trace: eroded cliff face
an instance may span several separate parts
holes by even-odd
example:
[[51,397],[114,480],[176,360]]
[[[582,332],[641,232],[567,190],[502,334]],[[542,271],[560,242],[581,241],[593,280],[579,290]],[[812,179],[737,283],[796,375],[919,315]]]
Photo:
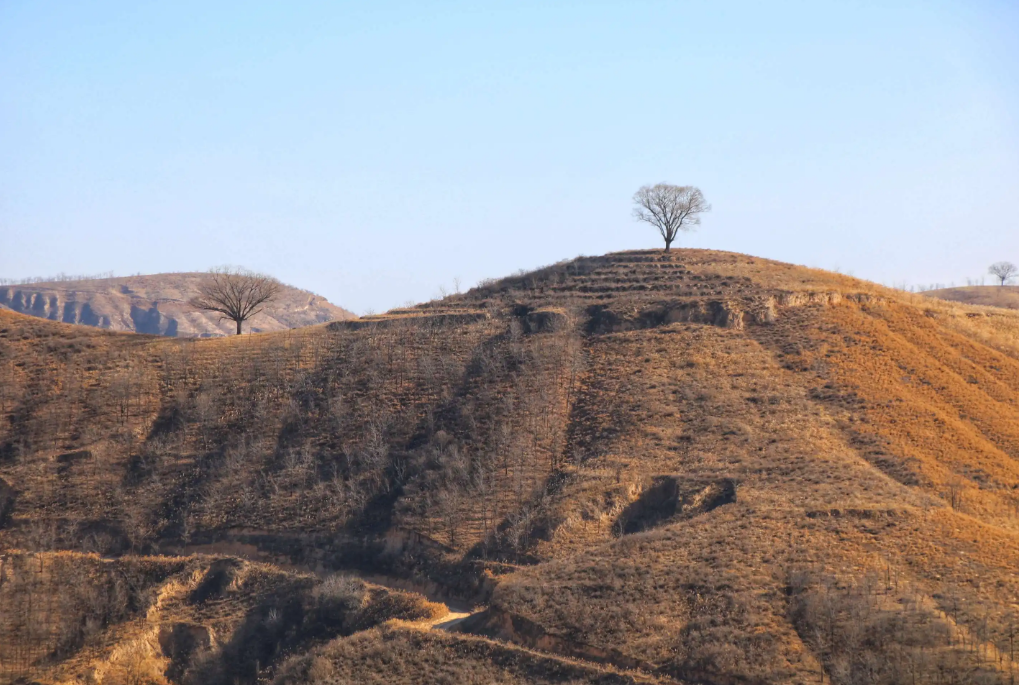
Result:
[[111,327],[112,321],[108,315],[96,315],[88,301],[78,301],[75,297],[76,293],[61,293],[52,291],[31,289],[31,286],[18,286],[14,287],[0,288],[0,303],[14,311],[56,321],[107,328]]
[[[183,273],[9,286],[0,286],[0,306],[22,313],[59,322],[92,326],[112,330],[176,337],[211,337],[230,334],[234,328],[232,322],[221,320],[218,314],[196,311],[187,304],[203,275],[198,273]],[[352,313],[330,303],[321,296],[286,286],[274,309],[255,316],[250,323],[251,332],[274,331],[355,317]]]

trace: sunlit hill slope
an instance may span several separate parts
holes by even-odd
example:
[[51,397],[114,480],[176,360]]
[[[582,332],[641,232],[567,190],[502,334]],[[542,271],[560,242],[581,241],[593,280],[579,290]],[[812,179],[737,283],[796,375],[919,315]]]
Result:
[[[1019,313],[910,295],[844,276],[731,253],[676,249],[585,257],[480,286],[464,294],[377,316],[261,335],[203,340],[174,340],[105,332],[0,311],[0,536],[7,582],[0,585],[0,672],[52,683],[101,678],[143,653],[154,682],[255,682],[257,676],[283,683],[412,682],[572,682],[793,683],[1011,682],[1019,598]],[[421,594],[474,606],[452,632],[429,629],[426,618],[443,614]],[[47,637],[18,630],[9,617],[39,612],[44,593],[53,597]],[[102,569],[139,590],[110,608],[74,593],[116,594]],[[159,636],[193,631],[191,646]]]
[[[50,320],[87,325],[111,330],[179,337],[204,337],[230,335],[234,330],[234,324],[215,313],[198,310],[188,305],[188,300],[196,296],[205,273],[167,273],[160,274],[0,286],[0,307]],[[245,326],[245,332],[271,332],[336,320],[355,318],[352,313],[330,303],[321,296],[284,285],[275,302],[253,317]]]
[[949,288],[927,291],[925,295],[941,299],[965,304],[1019,309],[1019,286],[968,286],[964,287]]

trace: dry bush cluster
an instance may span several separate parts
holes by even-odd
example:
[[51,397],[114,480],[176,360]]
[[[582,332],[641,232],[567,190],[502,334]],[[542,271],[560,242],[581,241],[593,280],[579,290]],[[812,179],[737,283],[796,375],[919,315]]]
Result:
[[547,684],[576,685],[591,683],[598,685],[630,685],[659,683],[658,679],[644,675],[635,675],[512,647],[484,639],[432,631],[428,632],[386,625],[343,640],[337,640],[289,662],[273,682],[277,685],[352,685],[356,683],[401,684],[437,682],[464,685],[475,683],[497,683],[501,685]]
[[822,659],[827,674],[835,685],[895,685],[907,683],[1009,683],[1014,679],[1014,627],[1008,628],[1008,641],[996,646],[985,620],[977,624],[974,631],[958,626],[951,614],[938,610],[936,600],[916,588],[895,588],[888,578],[874,571],[855,581],[817,572],[795,571],[790,574],[791,619],[804,640]]
[[[114,540],[92,540],[86,548],[105,553],[150,549],[154,539],[188,541],[240,514],[250,521],[290,521],[306,530],[338,525],[369,529],[387,525],[395,514],[410,519],[407,525],[456,549],[479,542],[511,510],[528,501],[561,460],[571,390],[577,383],[579,349],[569,329],[545,336],[523,336],[519,325],[501,333],[486,326],[460,327],[437,332],[406,327],[361,333],[296,334],[242,343],[247,349],[216,351],[195,342],[162,343],[144,351],[150,364],[143,370],[130,355],[107,355],[100,364],[89,359],[46,359],[53,368],[37,368],[31,402],[20,403],[16,430],[7,431],[6,450],[18,480],[37,483],[21,506],[37,511],[77,509],[78,519],[104,525]],[[52,516],[42,537],[47,545],[83,546],[85,536],[67,520]],[[37,457],[56,453],[54,468]],[[82,366],[97,370],[92,378],[80,371]],[[235,355],[244,355],[244,364],[231,363]]]
[[5,554],[0,562],[0,676],[4,683],[48,673],[59,680],[75,674],[103,673],[102,683],[167,682],[206,684],[256,682],[294,652],[339,636],[368,629],[393,619],[412,621],[430,619],[446,611],[444,606],[428,603],[420,595],[379,587],[350,576],[332,575],[320,580],[311,576],[288,574],[227,559],[126,558],[117,562],[73,553]]
[[[187,662],[181,665],[178,680],[186,685],[227,685],[238,682],[257,682],[271,675],[280,663],[296,653],[301,653],[313,645],[368,629],[391,620],[413,621],[430,618],[446,610],[440,605],[431,604],[418,595],[371,585],[351,576],[331,575],[320,581],[305,577],[278,577],[256,593],[241,619],[232,628],[228,639],[215,648],[189,654]],[[202,601],[216,601],[211,596]]]
[[77,655],[95,658],[108,646],[109,630],[126,620],[144,615],[153,598],[153,589],[170,574],[180,570],[181,564],[107,564],[97,558],[66,554],[27,554],[11,553],[0,556],[0,677],[15,680]]

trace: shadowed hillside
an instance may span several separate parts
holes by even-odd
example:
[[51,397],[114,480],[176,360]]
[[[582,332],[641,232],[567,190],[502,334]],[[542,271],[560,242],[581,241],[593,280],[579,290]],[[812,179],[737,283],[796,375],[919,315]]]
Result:
[[[214,312],[199,311],[188,305],[188,300],[197,294],[197,287],[205,276],[201,273],[172,273],[141,276],[0,286],[0,306],[14,311],[61,322],[81,324],[117,331],[126,331],[175,337],[202,337],[230,335],[235,325]],[[354,318],[353,314],[312,293],[285,285],[275,303],[250,321],[251,332],[277,331],[330,321]]]
[[412,594],[372,585],[348,576],[329,576],[323,579],[226,557],[124,557],[117,559],[63,552],[55,553],[4,553],[0,570],[0,678],[5,683],[26,676],[53,682],[149,683],[169,680],[193,683],[251,681],[264,665],[298,647],[365,630],[395,618],[415,623],[445,613],[446,609]]
[[[9,560],[81,557],[109,569],[159,565],[158,577],[133,588],[208,575],[209,553],[228,566],[263,569],[303,599],[325,576],[340,571],[406,590],[407,602],[426,596],[465,603],[471,615],[445,632],[425,631],[420,612],[403,623],[349,622],[329,634],[303,632],[303,618],[246,670],[223,671],[234,652],[262,639],[219,627],[202,652],[159,665],[157,682],[254,682],[257,675],[284,683],[415,682],[950,683],[1008,683],[1012,677],[1019,595],[1019,312],[962,305],[895,291],[848,277],[730,253],[680,250],[585,257],[480,286],[464,294],[382,315],[263,335],[207,340],[166,340],[73,327],[0,311],[0,540]],[[35,678],[83,679],[122,645],[153,639],[166,621],[140,600],[90,623],[106,651],[27,641],[16,662]],[[255,598],[238,600],[230,615],[274,624],[287,612],[262,613]],[[23,602],[24,593],[0,590],[0,602]],[[41,561],[41,578],[70,573]],[[195,612],[185,620],[203,628],[213,620]],[[105,588],[101,579],[74,584]]]

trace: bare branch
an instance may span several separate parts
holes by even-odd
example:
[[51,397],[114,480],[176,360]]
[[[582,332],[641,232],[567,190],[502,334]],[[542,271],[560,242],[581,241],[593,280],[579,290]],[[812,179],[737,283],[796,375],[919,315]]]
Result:
[[999,279],[1001,286],[1004,286],[1010,280],[1019,275],[1019,267],[1010,262],[1004,261],[993,264],[989,269],[989,273]]
[[642,186],[633,197],[635,207],[632,213],[637,220],[651,224],[658,229],[665,243],[665,251],[668,252],[679,231],[690,231],[700,224],[700,214],[710,211],[711,207],[706,201],[701,191],[694,186],[676,186],[662,183],[651,186]]
[[223,267],[210,270],[206,279],[199,287],[199,294],[189,300],[189,304],[197,309],[219,313],[223,318],[233,320],[237,326],[237,334],[241,333],[242,323],[260,312],[277,297],[282,287],[281,283],[273,277],[241,269]]

